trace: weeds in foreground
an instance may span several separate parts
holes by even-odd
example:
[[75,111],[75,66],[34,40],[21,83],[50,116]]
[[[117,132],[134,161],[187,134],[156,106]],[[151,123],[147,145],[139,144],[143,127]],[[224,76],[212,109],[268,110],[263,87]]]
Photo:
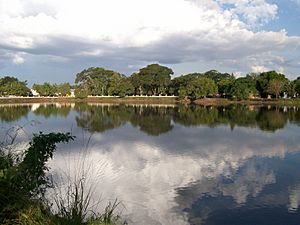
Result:
[[[103,214],[97,214],[90,210],[89,206],[91,202],[91,189],[86,190],[85,179],[80,179],[76,182],[68,186],[65,198],[61,195],[57,197],[56,201],[58,212],[54,214],[45,203],[45,192],[51,185],[50,180],[46,173],[48,170],[46,163],[48,159],[52,158],[57,144],[63,142],[67,143],[75,138],[68,133],[52,133],[46,134],[40,133],[34,135],[27,150],[25,150],[23,158],[16,155],[11,151],[6,152],[6,144],[0,143],[0,224],[13,224],[36,225],[40,224],[51,225],[68,224],[113,225],[126,224],[126,222],[121,222],[119,215],[115,215],[115,210],[119,204],[117,200],[108,204]],[[12,140],[17,139],[13,135]],[[15,158],[19,160],[12,160]]]

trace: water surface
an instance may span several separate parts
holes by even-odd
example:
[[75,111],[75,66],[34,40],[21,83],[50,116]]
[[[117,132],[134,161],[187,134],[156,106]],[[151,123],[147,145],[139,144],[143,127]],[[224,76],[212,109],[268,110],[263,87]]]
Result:
[[151,105],[92,105],[84,104],[50,105],[33,104],[35,105],[0,105],[1,138],[4,139],[8,128],[17,126],[24,126],[19,138],[24,140],[39,131],[50,132],[70,132],[77,137],[74,143],[60,146],[53,159],[49,164],[54,178],[64,186],[64,176],[74,177],[78,176],[78,168],[84,168],[86,178],[91,185],[94,199],[100,199],[103,206],[110,200],[117,198],[122,202],[122,214],[130,224],[192,224],[217,225],[290,224],[299,224],[300,214],[298,209],[300,202],[300,110],[295,107],[256,107],[240,106],[218,107]]

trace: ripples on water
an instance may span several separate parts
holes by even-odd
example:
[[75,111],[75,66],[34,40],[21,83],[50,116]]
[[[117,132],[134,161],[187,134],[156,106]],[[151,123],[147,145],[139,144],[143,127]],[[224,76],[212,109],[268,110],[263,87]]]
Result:
[[110,200],[117,197],[125,206],[122,213],[132,224],[226,224],[231,225],[242,224],[299,224],[300,216],[298,208],[300,203],[300,147],[299,138],[300,110],[295,107],[262,107],[232,106],[228,107],[172,106],[163,106],[89,105],[85,104],[61,105],[36,105],[0,106],[1,137],[5,137],[5,130],[15,125],[27,124],[20,138],[24,140],[34,132],[43,131],[47,132],[70,131],[77,137],[75,142],[66,146],[61,146],[50,163],[52,175],[63,185],[66,174],[72,178],[83,164],[95,199],[101,198],[103,206]]

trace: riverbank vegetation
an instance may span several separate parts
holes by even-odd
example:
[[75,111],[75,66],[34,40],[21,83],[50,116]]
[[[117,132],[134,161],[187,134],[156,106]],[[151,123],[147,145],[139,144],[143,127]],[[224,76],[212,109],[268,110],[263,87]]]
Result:
[[[46,134],[40,133],[33,136],[27,149],[22,153],[15,151],[15,136],[11,136],[8,142],[2,142],[0,146],[0,224],[10,224],[39,225],[37,224],[52,225],[68,224],[75,225],[83,224],[98,225],[104,225],[125,224],[120,221],[119,215],[115,215],[115,210],[118,206],[118,202],[109,203],[105,209],[103,214],[99,214],[89,211],[90,196],[89,193],[85,193],[84,179],[80,179],[80,181],[69,186],[67,191],[66,196],[56,196],[56,206],[58,210],[54,212],[51,208],[51,204],[45,196],[46,190],[53,187],[52,181],[47,173],[48,169],[46,163],[51,157],[52,159],[57,143],[68,143],[75,138],[68,133],[52,133]],[[66,197],[67,202],[63,201]]]
[[[77,98],[85,98],[88,96],[116,96],[120,97],[131,96],[178,96],[182,99],[195,101],[194,100],[208,97],[225,98],[232,100],[267,99],[292,98],[300,96],[300,77],[291,81],[283,74],[272,71],[257,73],[250,73],[243,77],[236,78],[233,74],[219,72],[215,70],[211,70],[204,73],[193,73],[184,75],[170,79],[173,74],[173,69],[157,64],[151,64],[141,69],[137,72],[128,77],[118,72],[99,67],[92,67],[84,70],[76,74],[74,86],[67,83],[59,84],[51,84],[47,82],[40,84],[34,84],[32,88],[37,96],[73,96],[74,93]],[[13,77],[5,77],[0,80],[0,96],[25,96],[32,95],[28,92],[29,88],[26,86],[26,82],[22,82]]]

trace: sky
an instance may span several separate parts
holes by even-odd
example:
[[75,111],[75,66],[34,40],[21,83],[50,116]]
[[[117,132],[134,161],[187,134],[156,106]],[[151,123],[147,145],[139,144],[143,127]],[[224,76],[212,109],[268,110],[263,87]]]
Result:
[[213,69],[234,74],[238,76],[243,76],[250,72],[259,72],[274,70],[283,73],[292,80],[300,76],[300,0],[143,0],[0,0],[0,77],[11,75],[23,80],[27,80],[29,85],[47,81],[53,83],[69,82],[74,83],[76,74],[86,68],[93,67],[101,67],[114,70],[129,76],[143,67],[152,63],[158,63],[172,68],[175,76],[195,72],[203,72]]

